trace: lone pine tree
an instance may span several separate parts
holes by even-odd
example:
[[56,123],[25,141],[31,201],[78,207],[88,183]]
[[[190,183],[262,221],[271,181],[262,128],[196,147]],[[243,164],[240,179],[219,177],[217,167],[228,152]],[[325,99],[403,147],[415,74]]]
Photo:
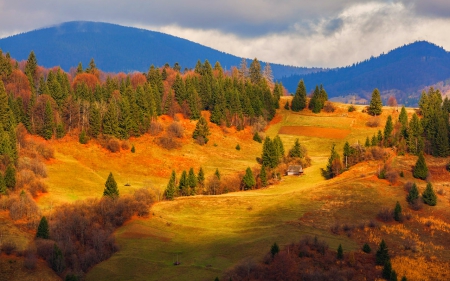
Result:
[[368,111],[370,115],[380,115],[382,111],[382,103],[380,93],[378,89],[374,89],[374,90],[372,93],[372,95]]
[[41,219],[37,229],[36,238],[49,239],[49,229],[47,220],[45,216],[44,215]]
[[256,184],[256,181],[253,174],[252,170],[249,167],[246,169],[246,173],[243,178],[244,190],[252,189]]
[[431,183],[429,182],[426,187],[426,188],[422,194],[422,198],[424,203],[431,206],[435,206],[437,203],[437,197],[435,193]]
[[103,194],[103,196],[108,196],[112,198],[116,198],[119,196],[119,192],[117,184],[114,178],[112,173],[110,171],[110,173],[105,184],[105,188]]
[[423,153],[421,153],[420,152],[419,157],[413,169],[413,175],[416,179],[417,178],[424,180],[428,175],[428,170],[425,159]]

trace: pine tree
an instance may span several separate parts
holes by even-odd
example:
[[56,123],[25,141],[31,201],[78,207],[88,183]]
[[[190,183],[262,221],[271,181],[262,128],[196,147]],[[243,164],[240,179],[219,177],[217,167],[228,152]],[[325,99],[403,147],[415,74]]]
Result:
[[428,170],[425,159],[423,153],[420,153],[417,161],[413,169],[413,176],[416,178],[422,179],[423,180],[427,178],[428,174]]
[[270,253],[271,251],[272,258],[277,254],[279,253],[279,245],[278,247],[277,243],[274,243],[271,247]]
[[383,265],[388,261],[390,261],[390,257],[389,255],[387,246],[384,240],[384,239],[380,242],[379,247],[376,253],[376,264],[379,265]]
[[82,130],[79,136],[79,142],[82,144],[87,144],[88,142],[88,138],[85,131],[83,130]]
[[417,202],[415,201],[419,199],[419,192],[416,184],[414,182],[406,198],[407,202],[410,204]]
[[41,135],[43,137],[47,140],[51,139],[53,135],[54,124],[53,115],[53,111],[51,107],[50,101],[47,101],[46,103],[44,115],[44,124],[42,128]]
[[187,173],[184,169],[183,171],[180,178],[178,187],[180,195],[184,196],[188,196],[189,194],[189,186]]
[[165,191],[165,198],[168,200],[173,200],[175,196],[176,182],[176,176],[175,171],[172,171],[172,173],[169,181]]
[[369,137],[368,136],[366,137],[365,146],[367,148],[371,146],[371,145]]
[[330,156],[328,160],[328,162],[325,173],[326,178],[330,179],[338,175],[339,175],[340,171],[341,171],[342,165],[340,161],[340,157],[338,153],[336,152],[335,148],[335,144],[333,143],[331,150]]
[[264,187],[266,187],[268,183],[267,178],[266,167],[263,165],[261,168],[260,174],[259,176],[261,181],[261,185]]
[[343,260],[344,256],[343,255],[343,249],[341,244],[339,244],[339,246],[337,250],[337,259],[339,260]]
[[389,278],[389,281],[398,281],[397,274],[395,270],[392,270]]
[[399,202],[400,201],[397,201],[394,211],[394,219],[397,221],[401,221],[401,219],[402,213],[401,215],[402,210],[401,206]]
[[405,276],[403,276],[401,280],[402,281],[407,281],[407,277]]
[[102,125],[100,112],[96,106],[92,106],[91,109],[91,111],[89,117],[89,135],[95,138],[97,138],[100,133],[101,129],[101,125]]
[[289,100],[288,102],[287,100],[284,106],[285,111],[286,110],[290,110]]
[[206,120],[203,116],[201,116],[196,125],[196,127],[193,133],[193,138],[197,140],[198,140],[201,138],[202,138],[205,144],[209,141],[208,137],[210,134],[210,133],[207,121]]
[[271,141],[269,137],[266,137],[263,144],[263,150],[261,158],[262,158],[262,164],[267,167],[271,168],[275,168],[278,165],[279,161],[277,154],[276,148],[273,141]]
[[260,62],[255,58],[250,65],[249,72],[249,76],[252,83],[257,84],[259,83],[262,78],[261,67]]
[[197,187],[198,181],[197,183],[197,178],[194,172],[194,170],[192,167],[189,169],[188,176],[188,185],[191,189],[191,195],[194,195],[195,193],[195,188]]
[[296,111],[297,112],[303,110],[306,106],[306,88],[303,80],[300,80],[298,84],[296,92],[292,101],[291,107],[292,111]]
[[0,129],[6,130],[8,129],[8,125],[10,121],[10,108],[8,102],[8,97],[2,80],[0,78]]
[[216,170],[214,174],[214,175],[219,181],[221,178],[221,176],[219,171],[217,167]]
[[372,93],[371,101],[368,110],[369,114],[374,115],[380,115],[382,111],[382,103],[380,93],[378,89],[374,89],[374,90]]
[[366,242],[363,246],[362,250],[364,251],[362,252],[369,253],[371,252],[371,248]]
[[63,255],[60,249],[55,242],[53,249],[53,251],[50,262],[51,266],[52,269],[59,274],[63,272],[65,268],[65,260]]
[[44,215],[41,219],[37,229],[36,238],[49,239],[49,229],[47,220],[45,216]]
[[118,116],[116,106],[114,102],[111,102],[108,107],[103,119],[103,134],[108,135],[115,136],[119,136]]
[[258,142],[261,143],[262,141],[261,137],[259,136],[258,132],[255,132],[253,136],[253,140]]
[[301,146],[299,142],[299,141],[298,137],[295,141],[293,148],[289,151],[289,156],[295,158],[293,157],[303,158],[304,156],[302,152]]
[[283,159],[284,157],[285,152],[283,143],[278,134],[273,140],[277,155],[278,159]]
[[252,170],[248,167],[246,170],[246,172],[243,178],[244,188],[244,190],[252,189],[256,184],[256,181],[253,174]]
[[7,187],[5,183],[4,177],[2,173],[0,173],[0,194],[6,194],[7,192]]
[[9,164],[5,172],[4,180],[6,187],[13,190],[15,188],[16,184],[16,171],[13,164]]
[[116,198],[119,196],[119,192],[117,184],[114,178],[112,173],[110,171],[110,173],[105,184],[105,188],[103,194],[103,196],[108,196],[112,198]]
[[425,190],[422,194],[422,198],[424,203],[431,206],[435,206],[437,203],[437,197],[435,193],[431,183],[429,182],[428,182]]
[[419,155],[420,151],[422,151],[424,146],[424,142],[422,136],[423,132],[423,128],[421,123],[416,113],[414,113],[409,123],[408,130],[408,148],[409,152],[415,155]]
[[390,260],[387,260],[384,265],[382,272],[382,277],[387,280],[389,280],[391,276],[392,268],[392,266]]
[[391,146],[392,142],[392,138],[393,124],[391,115],[389,115],[386,122],[384,130],[384,136],[385,146],[387,147]]
[[32,88],[33,93],[35,88],[35,83],[37,79],[37,70],[38,64],[37,59],[35,55],[34,51],[31,51],[28,57],[25,67],[25,72],[24,70],[25,75],[29,78],[30,85]]
[[197,177],[197,181],[200,186],[203,186],[204,184],[205,179],[205,175],[202,167],[200,167]]

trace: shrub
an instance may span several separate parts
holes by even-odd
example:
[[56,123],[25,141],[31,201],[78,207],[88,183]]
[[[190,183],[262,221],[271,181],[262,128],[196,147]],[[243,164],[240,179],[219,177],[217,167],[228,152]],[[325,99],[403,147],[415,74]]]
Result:
[[399,176],[397,172],[397,171],[391,169],[389,170],[385,173],[385,177],[391,184],[395,184],[397,181]]
[[2,252],[3,252],[7,255],[11,255],[16,249],[16,244],[12,241],[6,241],[2,243],[1,248]]
[[167,131],[168,136],[179,138],[182,138],[184,134],[184,130],[180,123],[176,122],[173,122],[168,126]]
[[236,150],[240,151],[240,149],[241,149],[239,144],[237,144],[235,148]]
[[121,144],[121,149],[124,150],[128,150],[130,149],[130,145],[128,141],[122,141]]
[[371,251],[371,247],[366,243],[365,243],[362,248],[362,251],[366,253],[370,253]]
[[107,142],[107,146],[106,147],[110,152],[115,153],[120,151],[120,144],[118,139],[114,138],[110,138]]
[[162,132],[163,131],[163,127],[162,126],[159,122],[155,121],[152,121],[150,124],[149,129],[148,131],[150,135],[155,136]]
[[35,150],[45,159],[48,160],[54,158],[54,150],[52,147],[45,143],[40,143],[35,146]]
[[356,107],[354,105],[350,105],[348,108],[348,112],[352,112],[356,111]]
[[383,208],[378,212],[377,217],[378,219],[384,222],[389,222],[393,220],[394,218],[393,214],[393,210],[389,208]]
[[29,191],[33,198],[35,198],[37,197],[39,193],[47,193],[47,185],[43,182],[41,180],[35,179],[37,180],[32,181],[29,187]]
[[131,153],[135,153],[135,147],[133,144],[131,148]]
[[33,270],[36,268],[37,260],[37,256],[35,251],[28,249],[27,249],[24,254],[25,258],[24,259],[24,266],[26,269]]
[[335,111],[336,109],[336,107],[331,102],[327,101],[324,106],[323,109],[325,112],[330,113]]
[[181,143],[180,145],[174,138],[167,136],[163,136],[156,139],[156,143],[161,147],[165,149],[170,150],[175,149],[181,147]]
[[[21,175],[23,170],[27,170],[31,171],[36,175],[45,178],[47,177],[47,171],[45,166],[42,162],[35,158],[21,157],[18,161],[18,169],[22,171],[20,173]],[[25,176],[25,172],[24,171],[24,176]]]
[[380,125],[380,121],[379,117],[375,116],[372,117],[371,116],[367,122],[366,121],[366,126],[371,127],[378,127]]

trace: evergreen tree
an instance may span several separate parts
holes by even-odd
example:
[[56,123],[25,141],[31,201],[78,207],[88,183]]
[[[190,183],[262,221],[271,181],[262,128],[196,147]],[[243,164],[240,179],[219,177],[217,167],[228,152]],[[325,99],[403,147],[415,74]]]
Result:
[[428,170],[425,159],[423,153],[420,153],[417,161],[413,169],[413,175],[416,179],[417,178],[424,180],[428,175]]
[[279,159],[277,153],[275,145],[273,141],[271,141],[269,137],[266,137],[263,144],[263,150],[261,158],[262,158],[262,164],[267,167],[271,168],[275,168],[278,164]]
[[386,122],[384,130],[384,136],[385,146],[387,147],[391,146],[392,142],[392,138],[393,124],[391,115],[389,115]]
[[431,183],[429,182],[428,182],[425,190],[422,194],[422,198],[424,203],[431,206],[435,206],[437,203],[437,197],[435,193]]
[[287,100],[284,106],[285,111],[286,110],[290,110],[289,100],[288,102]]
[[371,248],[366,242],[363,246],[362,250],[364,251],[362,252],[369,253],[371,252]]
[[83,67],[81,62],[80,61],[77,67],[76,73],[77,75],[83,73]]
[[65,260],[63,255],[60,249],[55,242],[53,249],[53,251],[50,262],[51,264],[51,268],[56,272],[59,274],[60,274],[64,271],[65,267]]
[[387,280],[389,280],[391,276],[392,270],[392,266],[390,260],[387,260],[384,265],[382,272],[382,277]]
[[274,243],[271,247],[270,253],[271,251],[272,258],[277,254],[279,253],[279,245],[278,247],[277,243]]
[[221,176],[219,171],[217,167],[216,170],[214,174],[214,175],[219,181],[221,178]]
[[111,102],[108,107],[103,119],[103,134],[108,135],[115,136],[119,136],[118,116],[116,106],[114,102]]
[[297,112],[303,110],[306,106],[306,88],[303,79],[299,81],[296,92],[292,101],[291,107],[292,111],[296,111]]
[[246,172],[243,178],[244,190],[253,189],[253,188],[256,184],[256,181],[253,174],[252,170],[248,167],[246,170]]
[[258,142],[261,143],[262,141],[261,137],[259,136],[258,132],[255,132],[253,136],[253,140]]
[[130,153],[135,153],[136,151],[134,144],[133,144],[130,151],[132,152]]
[[392,270],[390,276],[389,281],[398,281],[397,274],[395,270]]
[[[193,170],[192,166],[189,170],[188,175],[188,184],[190,188],[194,190],[197,186],[198,182],[197,183],[197,178],[194,172],[194,168]],[[196,192],[192,192],[191,194],[195,193]]]
[[97,138],[100,133],[101,129],[101,125],[102,125],[100,112],[96,106],[91,106],[91,111],[89,117],[89,133],[91,137]]
[[331,150],[330,156],[328,160],[328,162],[325,173],[326,178],[330,179],[338,175],[339,175],[340,171],[341,171],[342,165],[340,161],[340,157],[338,153],[336,152],[335,148],[335,144],[333,143]]
[[261,67],[260,62],[255,58],[250,65],[249,72],[249,76],[252,83],[257,84],[259,83],[262,78]]
[[200,186],[203,186],[204,184],[205,179],[205,175],[202,167],[200,167],[197,177],[197,181]]
[[402,209],[400,204],[398,200],[397,202],[394,210],[394,219],[397,221],[401,221],[401,215]]
[[368,136],[366,138],[365,145],[363,145],[367,148],[371,146],[370,140]]
[[293,148],[289,151],[289,156],[294,158],[295,157],[302,158],[305,156],[302,153],[301,145],[300,145],[298,137],[295,141]]
[[417,188],[417,185],[414,183],[411,188],[406,198],[406,199],[409,204],[413,204],[417,200],[419,199],[419,192]]
[[339,260],[343,260],[344,256],[343,253],[343,249],[341,244],[339,244],[339,246],[337,250],[337,259]]
[[8,97],[2,80],[0,78],[0,129],[7,130],[8,130],[8,125],[10,121],[10,108],[8,102]]
[[383,265],[388,261],[390,261],[390,257],[389,255],[387,246],[384,240],[384,239],[380,242],[379,247],[376,253],[376,264],[379,265]]
[[9,164],[6,169],[5,173],[4,180],[6,187],[10,189],[14,189],[16,185],[16,171],[13,164]]
[[403,276],[401,280],[402,281],[407,281],[407,280],[406,276]]
[[207,121],[206,120],[203,116],[201,116],[196,125],[196,127],[193,133],[193,138],[197,140],[200,138],[203,138],[205,144],[209,141],[208,137],[210,134],[210,133]]
[[278,134],[273,140],[277,155],[278,159],[282,159],[284,156],[285,152],[283,143]]
[[66,132],[65,131],[63,123],[58,123],[56,127],[56,138],[59,139],[63,138],[64,137]]
[[25,67],[25,72],[24,70],[25,75],[29,78],[30,85],[32,89],[33,93],[35,88],[35,83],[37,80],[37,70],[38,64],[37,59],[35,55],[34,51],[31,51],[28,57]]
[[182,196],[186,196],[189,195],[189,186],[187,173],[184,169],[183,171],[180,178],[178,187],[180,195]]
[[379,130],[377,136],[377,143],[381,146],[382,146],[383,136],[381,130]]
[[116,198],[119,196],[119,192],[117,184],[114,178],[112,173],[110,171],[110,173],[105,184],[105,188],[103,194],[103,196],[108,196],[112,198]]
[[268,183],[266,169],[267,168],[263,165],[261,168],[260,174],[259,176],[261,181],[261,185],[264,187],[266,187]]
[[6,194],[7,192],[7,186],[6,186],[3,174],[0,171],[0,194]]
[[175,196],[176,180],[176,176],[175,171],[172,171],[172,173],[168,184],[165,191],[165,198],[169,200],[173,200]]
[[370,115],[380,115],[382,111],[382,103],[380,93],[378,89],[374,89],[374,90],[372,93],[372,95],[368,111]]
[[54,124],[53,117],[53,111],[51,107],[50,101],[47,101],[46,103],[44,115],[44,121],[41,133],[41,136],[47,140],[51,139],[53,135]]
[[85,131],[83,130],[82,130],[79,136],[79,142],[82,144],[87,144],[88,142],[88,138]]
[[47,220],[45,216],[44,215],[41,219],[37,229],[36,238],[49,239],[49,228]]
[[422,136],[423,132],[423,128],[421,123],[416,113],[414,113],[410,121],[408,128],[408,148],[409,152],[415,155],[419,155],[421,151],[422,151],[424,146],[424,142]]

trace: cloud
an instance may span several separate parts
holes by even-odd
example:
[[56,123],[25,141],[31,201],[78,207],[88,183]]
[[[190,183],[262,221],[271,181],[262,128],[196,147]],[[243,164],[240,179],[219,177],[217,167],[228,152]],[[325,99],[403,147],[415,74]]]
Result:
[[427,40],[450,49],[450,40],[445,36],[450,26],[450,4],[443,0],[381,0],[365,1],[351,0],[317,1],[301,0],[246,0],[215,1],[195,0],[187,1],[173,0],[133,1],[105,0],[92,1],[88,0],[69,1],[51,0],[44,1],[26,0],[17,1],[0,0],[0,37],[68,21],[79,20],[102,21],[150,29],[164,32],[194,41],[238,56],[251,58],[256,57],[261,60],[292,65],[331,67],[348,65],[388,51],[401,45],[419,40]]

